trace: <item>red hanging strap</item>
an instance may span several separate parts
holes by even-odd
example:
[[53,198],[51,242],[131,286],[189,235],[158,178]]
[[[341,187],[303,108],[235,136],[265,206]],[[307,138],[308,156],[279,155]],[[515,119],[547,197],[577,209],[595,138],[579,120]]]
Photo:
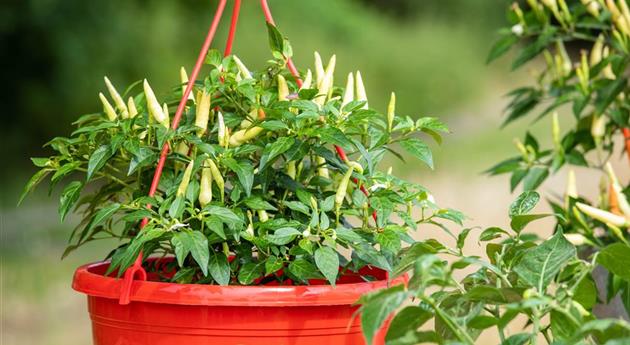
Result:
[[[180,101],[171,125],[172,130],[177,129],[188,99],[198,75],[203,65],[205,58],[214,38],[219,23],[226,5],[227,0],[220,0],[212,22],[198,57],[185,90]],[[140,252],[133,265],[126,270],[123,279],[119,300],[119,304],[124,305],[129,304],[132,284],[134,279],[146,280],[146,273],[142,266],[143,253]],[[169,146],[166,142],[162,148],[160,156],[149,191],[149,196],[154,196],[157,190],[161,176],[169,150]],[[144,218],[141,223],[141,228],[145,226],[148,222],[148,218]],[[236,18],[238,16],[238,10],[235,5]],[[233,17],[233,24],[235,27],[236,23]],[[146,206],[151,209],[151,204]],[[231,40],[229,48],[231,51]],[[240,1],[237,0],[240,7]]]

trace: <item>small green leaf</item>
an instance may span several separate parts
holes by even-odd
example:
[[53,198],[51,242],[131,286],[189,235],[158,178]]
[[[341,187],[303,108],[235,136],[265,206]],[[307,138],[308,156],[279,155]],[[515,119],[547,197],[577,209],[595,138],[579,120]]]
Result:
[[186,199],[183,197],[176,197],[171,204],[169,210],[169,214],[171,217],[176,219],[180,217],[183,213],[185,207]]
[[333,287],[335,284],[339,270],[339,256],[335,250],[326,246],[318,248],[315,252],[314,257],[316,265],[319,270],[330,283]]
[[210,255],[208,269],[209,267],[209,272],[213,279],[220,285],[225,286],[229,284],[230,280],[230,266],[227,257],[222,253],[212,252]]
[[286,227],[275,230],[274,234],[267,235],[267,240],[271,243],[278,245],[284,245],[289,243],[294,240],[297,236],[301,234],[299,231],[294,228],[289,227]]
[[18,205],[21,204],[25,197],[50,173],[54,169],[50,169],[46,168],[41,170],[36,173],[30,178],[23,191],[19,199],[18,204]]
[[107,162],[114,154],[114,153],[109,145],[102,145],[97,149],[93,152],[89,159],[88,163],[87,174],[87,180],[90,180],[96,172],[98,172]]
[[418,138],[413,137],[402,140],[400,143],[401,147],[418,159],[425,163],[432,169],[434,168],[432,153],[428,145]]
[[510,225],[513,230],[518,233],[522,231],[528,224],[532,222],[543,218],[555,216],[552,214],[536,214],[530,215],[524,214],[526,215],[519,215],[513,216]]
[[502,37],[495,43],[491,49],[489,54],[486,60],[487,65],[503,55],[510,50],[510,48],[516,44],[519,40],[518,36],[513,34],[509,34]]
[[237,174],[239,181],[243,188],[247,196],[250,196],[253,185],[254,179],[254,170],[252,166],[249,162],[245,161],[238,162],[231,158],[227,158],[222,161],[228,168]]
[[402,304],[409,296],[405,289],[404,285],[397,285],[397,286],[372,293],[362,297],[360,301],[363,304],[361,308],[361,325],[368,345],[372,344],[375,335],[392,312],[399,308]]
[[60,198],[59,212],[62,223],[71,208],[72,208],[77,201],[81,193],[83,187],[83,183],[79,181],[73,181],[66,186],[63,191]]
[[514,267],[514,271],[518,274],[521,280],[533,287],[536,287],[541,293],[544,292],[555,277],[566,264],[570,260],[576,256],[576,250],[574,246],[566,240],[561,231],[557,231],[555,235],[550,238],[539,245],[526,250],[518,264]]
[[240,284],[245,285],[251,285],[254,281],[262,276],[262,266],[259,264],[250,262],[243,265],[239,271],[238,276],[238,280]]
[[260,158],[259,171],[264,170],[268,165],[273,164],[274,160],[280,155],[285,152],[293,146],[294,142],[294,138],[290,137],[282,137],[277,140],[271,143],[267,144]]
[[509,215],[511,218],[517,215],[522,215],[527,213],[531,210],[536,206],[540,199],[540,195],[536,192],[532,190],[528,190],[519,195],[517,199],[510,205],[509,211]]
[[630,246],[622,243],[614,243],[602,249],[597,257],[597,262],[615,275],[627,281],[630,281]]
[[272,274],[276,272],[284,267],[284,263],[282,259],[272,255],[272,256],[268,257],[266,261],[265,262],[265,274],[268,275]]
[[303,258],[298,258],[290,263],[288,267],[289,272],[298,280],[304,282],[308,281],[310,279],[319,279],[323,278],[323,277],[315,265]]
[[129,176],[135,172],[139,169],[148,165],[154,162],[157,156],[153,151],[147,148],[140,148],[134,155],[130,162],[129,167],[127,174]]
[[274,211],[278,209],[276,208],[268,202],[263,199],[262,197],[254,195],[244,200],[245,205],[249,208],[253,210],[269,210]]

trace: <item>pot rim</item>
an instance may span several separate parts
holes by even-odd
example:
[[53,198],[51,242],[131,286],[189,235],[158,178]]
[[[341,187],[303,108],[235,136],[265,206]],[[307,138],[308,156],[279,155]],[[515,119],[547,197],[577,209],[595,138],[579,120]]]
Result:
[[[392,280],[386,279],[367,282],[337,284],[335,287],[327,285],[267,286],[226,286],[199,284],[184,284],[136,280],[132,283],[130,298],[131,302],[141,302],[182,305],[212,306],[259,307],[287,307],[341,305],[351,305],[357,302],[361,295],[379,289],[407,282],[407,274]],[[98,297],[118,300],[120,296],[123,278],[109,277],[95,272],[104,272],[110,263],[106,261],[100,261],[80,266],[75,272],[73,279],[72,288],[91,297]],[[377,268],[372,269],[387,275],[385,271]]]

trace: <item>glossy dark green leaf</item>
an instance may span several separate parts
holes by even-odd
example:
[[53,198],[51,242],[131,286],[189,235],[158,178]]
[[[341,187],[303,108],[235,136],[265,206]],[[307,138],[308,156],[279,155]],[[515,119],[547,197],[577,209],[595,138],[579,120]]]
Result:
[[98,172],[107,162],[114,154],[114,153],[109,145],[102,145],[94,151],[90,157],[88,162],[87,175],[87,180],[90,180],[96,172]]
[[79,181],[73,181],[66,186],[61,194],[60,199],[59,212],[62,223],[70,210],[75,204],[78,200],[80,195],[83,188],[83,183]]
[[336,251],[328,246],[323,246],[314,251],[314,258],[316,265],[319,270],[330,283],[331,285],[335,286],[336,281],[339,270],[339,257]]
[[427,144],[418,138],[412,137],[402,140],[400,143],[401,147],[411,154],[416,158],[420,160],[426,164],[432,169],[434,168],[432,152],[431,151]]

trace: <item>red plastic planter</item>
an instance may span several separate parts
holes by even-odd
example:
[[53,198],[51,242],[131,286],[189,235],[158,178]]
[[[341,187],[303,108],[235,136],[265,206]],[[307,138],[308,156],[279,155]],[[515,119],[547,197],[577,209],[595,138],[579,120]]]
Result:
[[[357,345],[364,344],[359,318],[355,314],[357,307],[353,305],[362,294],[404,282],[404,276],[388,283],[386,272],[379,269],[366,269],[360,273],[376,277],[378,281],[366,282],[356,275],[345,275],[335,288],[315,280],[310,286],[229,286],[178,284],[149,281],[134,281],[131,290],[131,303],[123,306],[118,303],[122,280],[103,275],[110,263],[100,262],[79,267],[74,276],[73,289],[88,295],[88,307],[92,322],[94,345],[295,345]],[[374,344],[383,344],[383,329]]]

